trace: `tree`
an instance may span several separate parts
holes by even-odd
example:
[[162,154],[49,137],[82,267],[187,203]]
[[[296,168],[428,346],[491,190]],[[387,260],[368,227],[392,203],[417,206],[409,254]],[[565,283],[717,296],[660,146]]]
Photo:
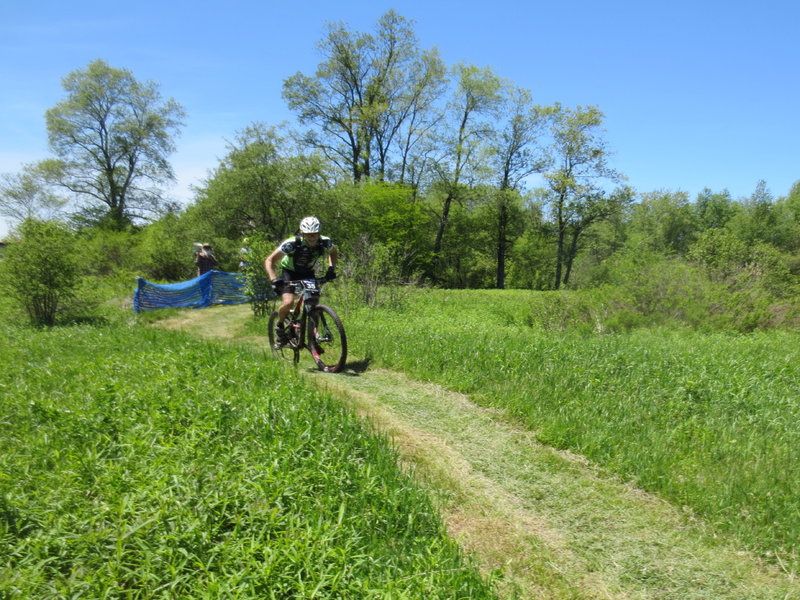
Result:
[[415,191],[408,185],[370,180],[356,185],[348,182],[341,182],[325,195],[330,206],[338,209],[346,218],[336,217],[329,211],[323,223],[325,234],[330,235],[340,249],[340,257],[347,257],[341,264],[348,281],[355,283],[366,304],[375,305],[379,298],[396,299],[401,284],[416,280],[422,268],[428,264],[431,238],[430,221],[422,203],[411,201]]
[[544,174],[549,191],[549,202],[555,223],[556,233],[556,259],[554,289],[568,283],[572,263],[577,253],[581,236],[592,223],[607,218],[621,210],[632,201],[632,191],[623,187],[610,194],[601,186],[604,181],[617,182],[623,177],[607,165],[608,152],[600,131],[603,115],[596,107],[578,107],[574,110],[558,107],[554,110],[552,124],[551,169]]
[[772,244],[776,243],[777,223],[774,198],[767,188],[765,183],[762,179],[757,184],[753,194],[741,203],[741,207],[737,214],[726,224],[742,241],[751,246],[759,242],[766,242]]
[[554,268],[554,257],[552,251],[552,235],[550,224],[545,220],[544,211],[544,201],[541,196],[543,189],[533,189],[528,195],[520,217],[520,226],[523,231],[521,235],[517,237],[510,251],[508,270],[508,280],[511,286],[519,288],[536,289],[549,289],[553,286],[551,274]]
[[711,276],[725,279],[743,268],[749,258],[749,250],[746,244],[730,231],[723,228],[711,228],[701,233],[696,241],[689,250],[688,257],[699,264],[706,268]]
[[399,116],[395,121],[395,133],[392,137],[397,153],[393,169],[387,173],[394,172],[393,180],[403,184],[410,184],[414,190],[418,189],[423,177],[427,171],[426,166],[431,145],[429,141],[432,133],[442,117],[442,112],[437,107],[436,102],[443,96],[446,86],[446,70],[436,50],[422,53],[421,60],[411,66],[412,72]]
[[[321,151],[356,183],[374,175],[383,180],[389,165],[391,149],[405,122],[412,117],[419,119],[439,89],[444,70],[435,51],[423,53],[418,49],[411,22],[391,10],[379,19],[376,35],[351,32],[343,24],[329,25],[326,37],[318,45],[325,59],[318,67],[314,77],[297,73],[284,81],[283,96],[290,108],[298,113],[300,124],[312,124],[316,129],[309,132],[306,142]],[[413,140],[418,131],[406,128]]]
[[785,205],[795,223],[800,224],[800,181],[796,181],[792,186],[787,196],[781,199],[781,203]]
[[465,184],[474,185],[488,179],[485,156],[489,148],[488,143],[495,131],[488,117],[496,117],[496,110],[501,106],[503,82],[490,68],[479,68],[473,65],[460,64],[455,67],[457,86],[447,110],[447,118],[443,120],[439,138],[439,156],[433,160],[432,168],[434,172],[435,186],[443,204],[438,215],[438,227],[434,243],[432,269],[436,268],[441,253],[444,236],[448,226],[452,204],[462,195]]
[[193,240],[188,233],[186,220],[174,213],[167,213],[156,221],[150,224],[137,234],[139,238],[140,268],[144,270],[147,278],[152,281],[183,281],[194,277],[196,273],[195,266],[191,258],[190,250]]
[[544,151],[540,146],[540,138],[553,109],[534,104],[529,90],[513,87],[508,90],[503,103],[505,117],[502,128],[497,131],[494,143],[493,162],[501,190],[512,189],[522,191],[522,181],[531,175],[542,171],[546,166]]
[[346,220],[347,233],[339,226],[338,239],[356,241],[361,234],[368,233],[373,242],[384,244],[392,252],[401,257],[400,273],[404,277],[410,277],[429,256],[430,240],[429,219],[420,203],[410,202],[413,191],[408,186],[374,181],[355,186],[343,183],[335,192],[345,197],[339,203],[348,216]]
[[[792,253],[796,253],[800,247],[800,182],[794,183],[787,196],[780,198],[777,202],[775,208],[777,225],[776,240],[776,245],[781,248]],[[800,257],[798,257],[798,267],[800,267]]]
[[687,192],[654,191],[643,194],[639,203],[632,207],[633,213],[629,229],[632,234],[643,236],[649,246],[659,252],[684,255],[695,238],[699,230],[696,213],[689,203]]
[[698,195],[693,205],[694,211],[699,222],[699,226],[703,231],[707,229],[724,227],[736,214],[741,209],[732,199],[729,191],[725,190],[719,193],[712,192],[709,188],[705,188]]
[[[513,240],[510,232],[516,206],[514,200],[522,190],[522,183],[525,178],[542,170],[545,166],[542,153],[536,146],[546,118],[549,111],[533,104],[530,91],[513,87],[505,100],[508,117],[503,128],[498,131],[494,143],[494,161],[499,179],[499,193],[494,196],[496,233],[495,237],[496,259],[496,288],[501,289],[505,288],[506,266],[506,259]],[[514,191],[518,194],[509,193]]]
[[[380,21],[378,41],[384,46],[380,56],[387,57],[381,70],[382,75],[372,86],[380,83],[381,91],[377,92],[372,125],[374,133],[374,150],[369,151],[372,162],[370,169],[371,176],[383,181],[395,172],[400,183],[404,182],[405,166],[419,140],[423,139],[439,117],[434,104],[444,94],[446,87],[446,69],[436,49],[426,51],[418,49],[410,23],[390,10]],[[395,158],[392,153],[393,147],[400,152]]]
[[184,114],[182,107],[172,99],[163,100],[155,83],[137,81],[129,70],[112,68],[102,60],[94,60],[86,69],[72,72],[62,82],[68,97],[46,112],[49,143],[58,160],[49,163],[49,176],[52,181],[73,193],[84,205],[84,213],[90,220],[103,223],[113,229],[121,229],[137,219],[147,219],[162,212],[165,203],[159,186],[175,179],[167,158],[174,150],[173,137],[179,132]]
[[234,142],[227,147],[229,151],[211,177],[198,189],[196,203],[187,210],[187,217],[192,221],[197,235],[204,237],[236,239],[256,230],[275,240],[285,237],[295,231],[300,218],[317,210],[322,204],[322,190],[327,184],[322,164],[316,158],[297,154],[287,141],[276,129],[257,122],[238,133]]
[[55,324],[56,315],[72,297],[78,282],[78,262],[74,235],[64,224],[27,219],[20,225],[17,239],[7,247],[3,259],[0,263],[0,283],[7,291],[28,313],[31,323],[38,326],[50,326]]
[[16,174],[3,174],[0,178],[0,214],[20,223],[27,219],[49,220],[58,217],[66,203],[66,199],[56,195],[46,181],[46,163],[24,165],[20,173]]
[[516,238],[524,232],[524,223],[521,219],[522,211],[522,199],[520,193],[514,189],[499,189],[492,186],[481,186],[475,191],[480,191],[479,196],[480,200],[472,211],[478,218],[478,228],[485,233],[485,252],[487,257],[491,257],[493,265],[493,288],[504,289],[506,285],[507,263],[510,251]]

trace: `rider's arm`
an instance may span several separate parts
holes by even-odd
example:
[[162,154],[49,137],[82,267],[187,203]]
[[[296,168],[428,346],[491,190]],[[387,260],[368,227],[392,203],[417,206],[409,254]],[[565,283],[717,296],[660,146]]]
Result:
[[337,263],[337,251],[335,246],[330,249],[330,250],[328,254],[328,264],[331,266],[335,267]]
[[270,279],[273,280],[277,278],[276,271],[276,264],[280,262],[285,255],[280,248],[278,248],[265,259],[264,263],[265,269]]

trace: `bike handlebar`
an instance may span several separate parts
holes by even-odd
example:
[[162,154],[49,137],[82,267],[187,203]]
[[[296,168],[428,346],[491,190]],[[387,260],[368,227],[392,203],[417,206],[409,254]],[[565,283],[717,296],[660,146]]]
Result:
[[323,277],[321,278],[309,278],[297,280],[290,280],[285,282],[285,285],[293,290],[295,293],[304,291],[307,289],[303,282],[308,281],[314,281],[320,290],[322,286],[330,281],[327,278]]
[[313,278],[309,277],[309,278],[300,279],[296,280],[289,280],[284,283],[292,285],[299,285],[306,281],[315,281],[317,284],[322,285],[330,281],[325,277],[319,278]]

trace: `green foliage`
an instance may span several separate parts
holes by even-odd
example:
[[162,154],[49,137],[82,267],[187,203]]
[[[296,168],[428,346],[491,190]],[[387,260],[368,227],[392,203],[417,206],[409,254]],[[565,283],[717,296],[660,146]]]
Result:
[[686,326],[709,329],[725,326],[723,315],[719,314],[718,303],[725,294],[725,288],[708,279],[702,270],[678,258],[665,256],[644,246],[634,246],[617,253],[607,262],[608,274],[608,284],[603,288],[609,308],[608,326],[613,330],[620,324],[658,326]]
[[545,226],[541,203],[533,201],[529,204],[523,212],[520,218],[523,226],[523,231],[515,241],[510,252],[508,274],[508,287],[516,288],[545,290],[552,288],[553,282],[552,275],[555,269],[555,256],[553,250],[552,238]]
[[240,265],[239,271],[245,275],[246,279],[244,291],[248,298],[255,317],[265,317],[269,315],[272,309],[272,301],[276,296],[273,290],[264,266],[264,260],[275,248],[275,244],[265,239],[260,234],[256,233],[242,240],[242,247],[248,251],[240,256],[247,263],[243,266]]
[[692,207],[696,217],[700,225],[700,229],[704,230],[724,227],[740,210],[740,206],[732,200],[730,193],[726,190],[720,193],[713,193],[710,189],[706,188],[699,193]]
[[172,99],[162,100],[155,83],[137,81],[129,70],[112,68],[102,60],[94,60],[83,70],[72,71],[63,81],[66,98],[48,111],[46,115],[49,142],[58,159],[52,170],[52,181],[74,194],[86,204],[85,215],[89,220],[114,229],[122,230],[136,220],[160,214],[164,204],[157,185],[174,179],[167,157],[174,149],[173,137],[182,126],[183,108]]
[[301,218],[310,214],[317,214],[323,205],[322,194],[325,187],[322,164],[316,158],[296,152],[277,130],[257,122],[240,132],[220,165],[208,180],[197,191],[196,201],[186,212],[196,237],[235,240],[256,231],[269,239],[282,239],[294,233]]
[[[341,251],[341,258],[346,261],[369,252],[364,243],[381,244],[398,260],[399,278],[409,280],[429,260],[432,230],[429,217],[423,204],[414,198],[414,190],[407,186],[370,181],[358,185],[339,184],[326,195],[328,206],[322,210],[324,232],[332,237]],[[349,218],[342,218],[341,213],[348,214]],[[333,210],[339,211],[338,216]]]
[[[494,223],[488,220],[486,212],[471,211],[469,205],[458,203],[451,211],[448,222],[448,227],[443,237],[443,242],[434,279],[441,287],[462,288],[493,288],[496,280],[496,258],[491,249],[496,247],[494,240]],[[471,200],[472,194],[465,194],[464,200]]]
[[608,152],[601,128],[604,115],[597,107],[579,107],[572,109],[559,107],[553,112],[551,130],[553,138],[551,166],[545,174],[547,189],[546,197],[554,225],[555,243],[555,269],[553,287],[557,289],[569,283],[572,267],[586,232],[591,225],[621,213],[633,201],[633,191],[627,188],[620,188],[609,194],[602,185],[603,180],[613,183],[620,181],[621,175],[607,165]]
[[429,499],[399,470],[387,440],[370,433],[348,410],[257,353],[190,340],[178,334],[147,328],[79,327],[45,331],[0,327],[0,389],[4,389],[4,433],[0,441],[0,596],[32,599],[61,597],[116,598],[254,599],[259,598],[435,598],[476,599],[493,597],[488,587],[447,537]]
[[[607,285],[613,275],[606,264],[616,252],[636,246],[702,263],[713,281],[736,279],[729,291],[742,297],[758,296],[756,326],[764,322],[773,300],[785,300],[794,290],[800,270],[800,183],[776,200],[762,180],[749,198],[733,200],[729,192],[704,189],[692,204],[685,192],[661,190],[635,194],[629,187],[609,188],[625,178],[609,166],[602,111],[596,106],[537,106],[529,93],[488,69],[462,63],[448,69],[435,50],[419,49],[412,22],[391,10],[380,16],[373,33],[355,32],[340,24],[331,25],[319,44],[323,59],[312,77],[298,73],[284,80],[283,96],[306,130],[302,138],[286,128],[255,122],[236,133],[225,157],[200,186],[184,214],[164,200],[160,186],[174,178],[168,160],[185,114],[175,100],[162,98],[155,83],[138,81],[131,72],[96,60],[64,77],[65,98],[47,112],[47,131],[55,157],[24,166],[19,174],[0,176],[0,212],[18,220],[30,216],[56,216],[69,200],[79,201],[70,218],[84,233],[87,273],[101,277],[143,275],[153,280],[172,281],[188,278],[193,271],[186,250],[193,241],[213,241],[220,270],[237,270],[240,239],[255,234],[274,243],[293,234],[301,217],[316,214],[341,251],[343,260],[360,255],[365,233],[400,263],[400,280],[412,280],[422,270],[427,281],[449,288],[586,288]],[[129,247],[121,238],[96,236],[94,227],[124,232],[155,219]],[[540,205],[525,207],[521,197],[524,182],[539,172],[542,185],[529,193]],[[739,244],[750,250],[760,246],[759,256],[737,257]]]
[[330,158],[331,165],[353,184],[372,177],[382,180],[394,169],[404,173],[413,159],[409,155],[413,146],[417,145],[435,118],[432,103],[441,93],[445,68],[436,51],[423,52],[418,48],[412,22],[389,9],[377,22],[374,34],[350,31],[344,24],[330,24],[318,47],[323,59],[313,76],[296,73],[283,81],[283,97],[290,109],[297,113],[300,123],[315,126],[307,136],[306,142]]
[[97,227],[83,229],[76,238],[76,249],[82,272],[87,275],[102,278],[110,277],[125,278],[132,282],[144,260],[139,248],[139,237],[132,229],[122,230],[113,230]]
[[633,206],[628,235],[643,237],[652,249],[667,254],[685,255],[697,232],[696,218],[685,192],[653,192],[642,195],[642,199]]
[[704,231],[693,245],[689,253],[689,257],[706,268],[712,276],[718,276],[724,279],[739,271],[747,261],[748,251],[747,245],[728,229],[715,228]]
[[[703,190],[692,203],[685,192],[661,190],[636,194],[629,187],[609,188],[625,178],[609,166],[602,111],[595,106],[534,106],[531,95],[488,69],[461,63],[448,70],[436,52],[419,49],[411,21],[390,10],[380,18],[372,35],[333,24],[319,44],[324,58],[313,77],[297,73],[284,81],[284,97],[307,130],[302,139],[287,129],[256,122],[238,132],[219,165],[195,191],[195,199],[181,215],[163,199],[159,186],[173,178],[167,160],[185,115],[175,100],[163,100],[155,83],[137,81],[128,70],[112,68],[100,59],[67,75],[63,82],[66,97],[47,112],[47,129],[55,157],[24,167],[18,176],[3,176],[0,182],[0,211],[15,217],[56,214],[66,202],[54,190],[67,190],[82,206],[69,217],[84,233],[87,273],[105,278],[143,275],[152,280],[177,281],[194,273],[185,249],[194,241],[213,242],[220,270],[237,270],[240,239],[255,234],[274,243],[293,234],[301,217],[316,214],[340,250],[343,261],[367,254],[358,246],[366,241],[384,247],[401,271],[386,280],[411,281],[422,271],[427,282],[450,288],[586,289],[607,285],[613,277],[614,254],[635,247],[687,258],[704,266],[713,282],[726,281],[743,318],[758,328],[776,315],[771,306],[793,294],[800,270],[800,183],[777,201],[762,180],[750,197],[734,201],[728,191]],[[128,247],[123,238],[96,236],[94,227],[123,232],[156,218]],[[541,186],[530,191],[534,204],[526,207],[521,196],[523,182],[540,172]],[[745,314],[749,305],[760,315],[754,318]],[[743,259],[736,245],[747,248]]]
[[344,276],[337,280],[340,290],[338,294],[344,303],[377,306],[388,304],[395,306],[402,302],[408,288],[408,279],[402,268],[404,257],[396,246],[373,242],[372,238],[365,234],[353,248],[347,260],[338,270]]
[[506,287],[508,263],[514,243],[523,233],[525,223],[523,218],[524,212],[522,199],[518,191],[511,189],[489,190],[489,200],[484,203],[480,203],[474,212],[478,223],[483,223],[488,232],[488,247],[494,249],[494,287],[501,289]]
[[800,458],[795,450],[800,441],[796,423],[800,416],[800,391],[796,374],[800,369],[799,334],[778,331],[746,335],[694,332],[685,328],[636,329],[628,333],[597,335],[573,326],[564,327],[559,313],[576,322],[598,318],[597,305],[565,293],[431,290],[410,297],[400,310],[373,309],[347,319],[353,353],[366,352],[374,365],[396,369],[471,395],[479,403],[496,407],[534,431],[544,443],[574,451],[644,487],[696,512],[720,531],[738,537],[747,546],[782,561],[792,572],[800,566],[800,514],[795,509],[800,481]]
[[49,220],[57,217],[66,203],[65,199],[56,195],[47,183],[47,168],[41,163],[23,165],[21,172],[15,175],[9,174],[0,174],[0,215],[8,217],[17,222],[21,222],[28,218],[33,218],[41,220]]
[[738,238],[749,245],[759,242],[775,243],[775,237],[777,221],[777,216],[774,205],[774,200],[771,194],[767,189],[765,181],[760,181],[753,195],[742,202],[739,210],[731,219],[726,226],[733,231]]
[[800,248],[800,181],[796,181],[786,197],[779,199],[777,207],[780,212],[779,222],[782,230],[781,239],[781,247],[786,250],[792,252],[797,253]]
[[748,262],[746,266],[746,274],[757,281],[756,285],[763,288],[772,298],[791,298],[796,296],[798,292],[798,280],[791,271],[787,257],[771,244],[757,243],[750,249]]
[[32,324],[50,326],[55,323],[58,312],[67,309],[76,289],[79,273],[77,247],[74,234],[63,224],[29,219],[22,223],[17,232],[18,237],[8,246],[0,263],[0,285],[27,313]]
[[174,282],[188,280],[195,276],[195,267],[192,261],[193,240],[187,230],[187,222],[175,213],[169,213],[143,230],[139,237],[139,246],[138,250],[141,262],[141,268],[145,278],[154,281]]
[[350,200],[360,207],[362,231],[367,231],[379,241],[391,247],[396,247],[402,250],[409,250],[423,242],[426,238],[422,234],[427,228],[428,219],[423,208],[413,197],[413,190],[406,186],[375,182],[354,188]]
[[528,222],[519,193],[511,189],[500,190],[487,186],[477,186],[473,188],[461,188],[456,202],[451,205],[447,226],[442,235],[442,244],[438,254],[437,268],[433,274],[433,281],[444,287],[463,288],[482,288],[505,287],[508,273],[515,258],[514,243],[521,237]]
[[731,317],[734,324],[740,329],[746,331],[762,327],[786,325],[790,326],[796,322],[797,307],[795,301],[799,291],[797,275],[793,272],[791,258],[782,253],[773,246],[762,242],[748,245],[728,229],[713,229],[704,232],[690,250],[689,257],[704,267],[705,272],[711,280],[717,283],[716,301]]

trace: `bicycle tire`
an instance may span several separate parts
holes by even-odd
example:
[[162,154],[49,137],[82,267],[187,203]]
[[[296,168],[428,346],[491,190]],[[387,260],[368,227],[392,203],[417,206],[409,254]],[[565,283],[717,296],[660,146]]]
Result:
[[278,312],[276,309],[270,316],[268,323],[268,337],[270,347],[274,356],[286,360],[291,360],[296,363],[299,362],[299,358],[300,350],[298,340],[293,344],[278,346],[275,331],[275,326],[278,319]]
[[308,347],[316,364],[322,371],[336,373],[341,371],[345,366],[347,355],[347,340],[345,330],[341,320],[333,309],[325,305],[320,304],[315,307],[309,316],[308,329]]

